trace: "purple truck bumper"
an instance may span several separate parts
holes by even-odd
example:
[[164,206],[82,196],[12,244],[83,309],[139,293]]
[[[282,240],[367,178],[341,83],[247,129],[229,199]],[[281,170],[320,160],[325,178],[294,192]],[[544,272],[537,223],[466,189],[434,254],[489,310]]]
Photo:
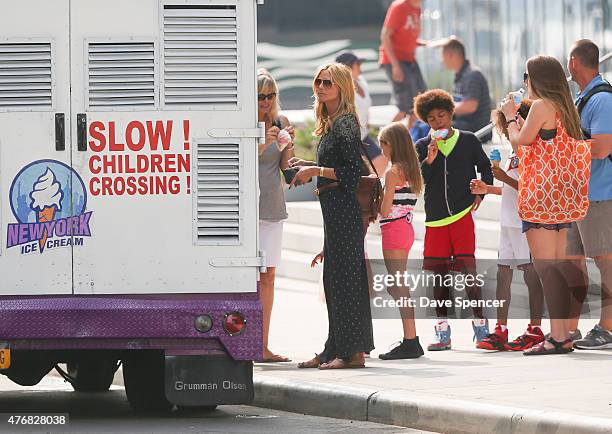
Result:
[[[162,349],[176,353],[211,352],[227,352],[234,360],[260,360],[262,355],[262,311],[257,292],[236,294],[183,294],[144,296],[59,296],[37,297],[0,297],[0,341],[8,341],[14,350],[111,349]],[[238,335],[228,336],[222,325],[225,314],[236,311],[242,313],[247,321],[246,327]],[[195,329],[194,320],[200,314],[207,314],[213,319],[213,327],[209,332],[201,333]]]

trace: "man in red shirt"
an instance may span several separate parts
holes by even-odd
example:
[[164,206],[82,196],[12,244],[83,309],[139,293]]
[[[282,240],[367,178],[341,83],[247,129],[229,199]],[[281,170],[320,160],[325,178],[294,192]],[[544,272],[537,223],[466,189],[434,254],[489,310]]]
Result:
[[421,0],[395,0],[388,9],[381,33],[380,62],[392,84],[393,95],[400,112],[395,116],[394,121],[401,121],[404,117],[409,116],[408,126],[411,128],[416,119],[413,113],[413,100],[416,95],[425,91],[427,87],[415,58],[415,53],[417,46],[427,45],[427,42],[419,39],[421,28],[420,13]]

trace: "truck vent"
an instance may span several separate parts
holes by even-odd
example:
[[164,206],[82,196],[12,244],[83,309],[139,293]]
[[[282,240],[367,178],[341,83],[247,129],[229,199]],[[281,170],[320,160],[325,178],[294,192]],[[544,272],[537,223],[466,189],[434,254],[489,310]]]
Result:
[[89,43],[88,52],[89,71],[88,80],[89,87],[88,91],[89,107],[135,106],[140,107],[155,107],[155,51],[153,42],[139,42],[119,43],[113,42],[111,43]]
[[223,5],[196,5],[192,6],[166,5],[164,9],[164,100],[166,106],[201,106],[236,107],[238,103],[238,58],[237,35],[237,15],[235,6]]
[[207,244],[236,244],[239,240],[239,172],[240,166],[239,143],[209,143],[197,143],[197,240]]
[[52,84],[51,43],[0,43],[0,109],[22,108],[33,109],[52,109]]

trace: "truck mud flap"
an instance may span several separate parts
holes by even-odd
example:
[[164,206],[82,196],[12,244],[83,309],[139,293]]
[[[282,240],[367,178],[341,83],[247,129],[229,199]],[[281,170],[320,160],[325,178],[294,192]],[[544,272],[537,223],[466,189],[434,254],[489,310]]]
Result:
[[165,356],[165,393],[168,401],[178,406],[202,406],[228,404],[247,404],[252,402],[254,397],[253,374],[253,364],[249,361],[236,361],[226,355],[189,355]]

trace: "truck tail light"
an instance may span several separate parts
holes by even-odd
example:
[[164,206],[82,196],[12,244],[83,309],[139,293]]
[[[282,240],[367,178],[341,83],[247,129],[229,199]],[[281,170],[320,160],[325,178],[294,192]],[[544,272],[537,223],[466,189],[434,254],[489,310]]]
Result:
[[243,315],[238,312],[226,313],[223,324],[225,330],[230,336],[239,335],[246,326],[247,322]]

